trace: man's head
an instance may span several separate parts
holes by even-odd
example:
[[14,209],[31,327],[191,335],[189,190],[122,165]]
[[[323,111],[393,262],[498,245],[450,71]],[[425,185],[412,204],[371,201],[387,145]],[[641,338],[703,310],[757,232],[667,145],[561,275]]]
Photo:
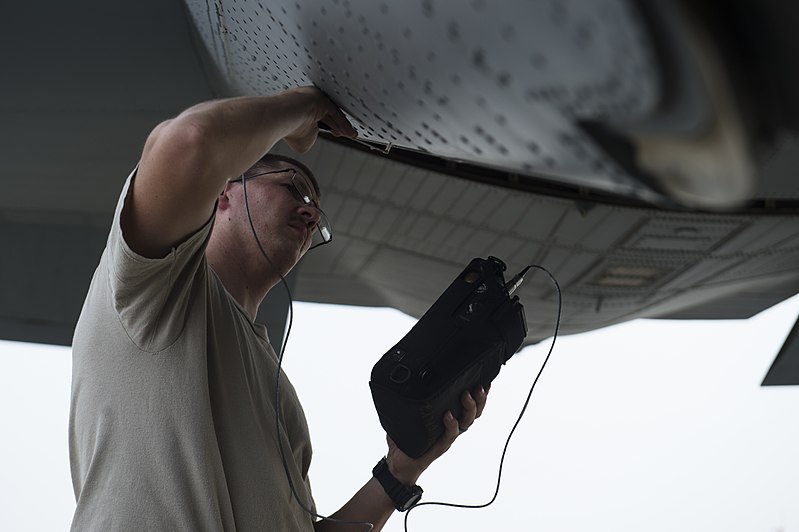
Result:
[[[252,233],[253,227],[262,247],[272,263],[284,276],[312,245],[332,238],[329,223],[320,208],[320,188],[312,172],[302,163],[286,156],[267,154],[240,177],[230,180],[225,186],[218,203],[217,221],[227,240],[235,240],[237,248],[248,255],[258,248]],[[252,229],[248,220],[247,209],[252,220]]]
[[278,154],[267,153],[243,175],[250,176],[263,171],[275,170],[288,167],[292,167],[310,183],[316,196],[317,201],[321,201],[321,193],[319,185],[313,172],[305,165],[301,162],[293,158]]

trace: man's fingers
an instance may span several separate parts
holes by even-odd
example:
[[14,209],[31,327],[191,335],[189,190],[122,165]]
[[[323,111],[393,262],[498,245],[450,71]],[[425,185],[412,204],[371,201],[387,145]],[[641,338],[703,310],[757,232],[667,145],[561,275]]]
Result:
[[320,129],[325,130],[336,136],[341,136],[353,138],[357,137],[357,132],[341,109],[330,98],[325,95],[327,105],[324,107],[324,114],[317,124]]
[[308,117],[311,121],[304,124],[285,138],[291,148],[301,152],[308,151],[313,144],[320,129],[328,132],[334,135],[353,138],[357,137],[357,132],[338,105],[332,100],[320,89],[314,86],[298,87],[291,90],[307,99],[310,113]]
[[357,132],[350,122],[339,108],[335,107],[323,118],[322,122],[329,125],[331,128],[331,132],[335,135],[353,138],[357,137]]
[[460,432],[460,427],[458,419],[455,418],[451,411],[449,411],[445,414],[444,419],[445,431],[440,441],[442,444],[443,449],[441,451],[442,454],[448,449],[458,436]]
[[477,416],[477,410],[478,406],[476,400],[469,391],[465,391],[462,396],[463,413],[459,421],[459,426],[462,431],[469,428],[472,424]]
[[488,391],[480,385],[477,389],[473,395],[477,405],[476,410],[476,417],[480,417],[482,414],[486,404]]
[[449,450],[453,443],[464,430],[469,428],[476,418],[482,413],[486,402],[487,391],[480,386],[471,393],[467,391],[462,395],[463,414],[459,420],[449,410],[443,415],[444,432],[435,444],[421,457],[414,459],[408,457],[398,449],[392,439],[386,434],[390,455],[395,456],[395,462],[401,469],[410,467],[406,464],[412,464],[413,470],[419,474],[423,471],[435,460]]
[[487,398],[487,392],[481,385],[472,392],[466,391],[463,393],[461,401],[463,408],[463,412],[459,422],[459,429],[461,433],[466,431],[482,413],[485,407]]

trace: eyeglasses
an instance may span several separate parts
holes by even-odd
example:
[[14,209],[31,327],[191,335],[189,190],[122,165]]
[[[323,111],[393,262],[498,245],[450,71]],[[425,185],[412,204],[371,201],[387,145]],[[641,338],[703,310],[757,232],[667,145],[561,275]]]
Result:
[[234,181],[248,181],[254,178],[269,175],[292,172],[291,181],[279,184],[286,187],[295,199],[306,206],[319,212],[319,220],[316,225],[316,231],[313,232],[311,244],[309,250],[331,242],[332,240],[332,227],[328,218],[319,206],[318,202],[313,198],[313,194],[304,178],[298,177],[297,171],[291,168],[284,168],[286,169],[273,170],[250,175],[244,175]]

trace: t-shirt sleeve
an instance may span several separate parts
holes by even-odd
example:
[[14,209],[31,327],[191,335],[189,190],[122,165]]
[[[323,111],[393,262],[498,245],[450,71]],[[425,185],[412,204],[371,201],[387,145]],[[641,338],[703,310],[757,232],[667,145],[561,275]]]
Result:
[[184,328],[189,307],[205,280],[207,273],[207,265],[204,252],[213,226],[214,216],[203,226],[173,249],[163,258],[153,259],[141,256],[130,248],[124,238],[120,222],[122,211],[126,204],[136,176],[138,165],[126,181],[117,204],[103,259],[106,263],[108,281],[113,304],[122,325],[132,342],[141,350],[152,353],[164,350],[177,340]]

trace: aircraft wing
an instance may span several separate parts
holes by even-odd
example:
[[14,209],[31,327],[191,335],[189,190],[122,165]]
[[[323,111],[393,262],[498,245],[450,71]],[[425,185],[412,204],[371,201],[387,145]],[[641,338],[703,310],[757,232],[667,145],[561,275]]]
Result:
[[[324,207],[333,224],[335,243],[307,255],[294,278],[296,297],[303,300],[394,307],[419,317],[472,257],[494,255],[508,263],[510,275],[533,262],[549,268],[563,286],[563,333],[577,333],[636,318],[745,318],[799,292],[799,189],[793,173],[799,162],[792,98],[780,99],[794,87],[790,77],[753,69],[757,61],[731,52],[731,46],[747,47],[732,6],[728,26],[714,27],[702,11],[687,12],[676,3],[618,0],[491,3],[477,0],[463,4],[326,1],[157,2],[153,0],[109,8],[99,1],[84,11],[54,5],[46,12],[14,2],[6,19],[17,22],[4,37],[16,52],[3,58],[10,76],[4,86],[0,178],[4,186],[0,240],[4,249],[0,333],[5,338],[68,344],[92,270],[100,254],[119,186],[135,164],[149,129],[196,101],[229,95],[267,94],[297,85],[316,84],[340,104],[357,125],[363,144],[325,137],[302,159],[317,172],[325,192]],[[553,288],[544,276],[532,275],[518,292],[527,310],[530,343],[551,336],[555,312]],[[790,27],[795,8],[766,1],[750,12],[777,29]],[[789,61],[779,53],[789,32],[776,31],[756,41],[778,68]]]

